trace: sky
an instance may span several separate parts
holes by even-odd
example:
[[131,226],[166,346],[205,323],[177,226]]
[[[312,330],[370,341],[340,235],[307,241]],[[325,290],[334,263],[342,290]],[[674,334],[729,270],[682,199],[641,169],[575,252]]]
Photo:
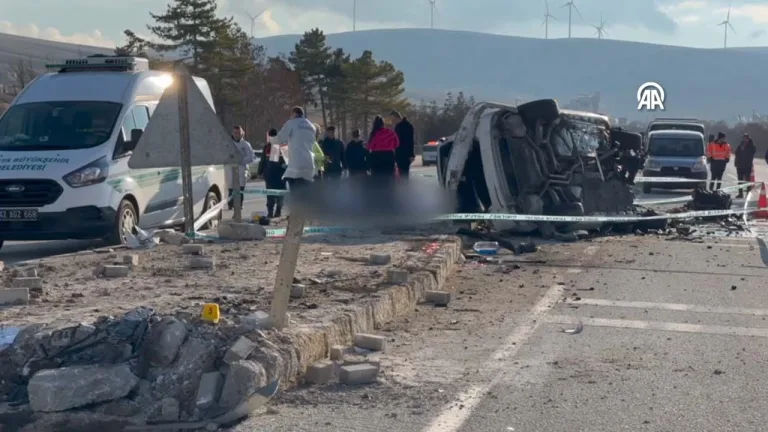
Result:
[[[572,37],[596,37],[595,26],[600,24],[602,14],[606,38],[632,41],[706,48],[723,47],[724,26],[718,24],[725,21],[729,6],[729,0],[574,0],[576,8],[572,13]],[[357,30],[388,28],[428,28],[430,24],[430,0],[357,0],[357,13],[353,15],[353,0],[218,0],[220,14],[233,17],[247,32],[251,32],[251,16],[262,14],[252,21],[254,37],[301,33],[317,26],[327,33],[352,31],[354,15]],[[162,13],[170,0],[0,0],[0,32],[65,42],[110,47],[124,43],[123,30],[130,29],[141,35],[149,35],[145,26],[151,22],[149,12]],[[546,5],[545,0],[435,0],[434,26],[441,29],[464,30],[508,35],[543,38],[545,33],[543,22]],[[731,4],[730,21],[735,30],[729,29],[728,46],[768,46],[768,0],[732,0]],[[562,38],[568,35],[568,7],[563,7],[567,0],[549,0],[549,13],[555,17],[549,20],[549,38]]]

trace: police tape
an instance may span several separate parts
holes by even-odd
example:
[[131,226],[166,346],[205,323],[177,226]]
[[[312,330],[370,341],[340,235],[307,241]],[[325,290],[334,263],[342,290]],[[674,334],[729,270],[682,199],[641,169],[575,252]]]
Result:
[[[690,219],[710,217],[718,217],[743,214],[745,219],[747,214],[758,211],[758,209],[748,209],[742,209],[716,210],[695,211],[649,216],[566,216],[515,214],[481,213],[450,214],[437,217],[433,221],[445,221],[449,220],[460,221],[500,221],[533,222],[576,223],[627,223],[658,220],[669,220]],[[361,229],[355,228],[335,226],[304,227],[303,234],[323,234],[336,233]],[[285,236],[286,228],[266,229],[266,237],[271,238],[280,238]],[[217,239],[218,237],[200,233],[196,230],[196,238],[207,239]]]

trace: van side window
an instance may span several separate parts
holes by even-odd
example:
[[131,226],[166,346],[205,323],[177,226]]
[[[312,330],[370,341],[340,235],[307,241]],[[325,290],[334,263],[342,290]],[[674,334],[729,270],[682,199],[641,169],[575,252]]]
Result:
[[128,111],[125,115],[122,123],[120,132],[118,135],[115,149],[113,157],[116,158],[121,156],[125,154],[126,152],[123,147],[126,142],[130,139],[131,130],[136,128],[136,123],[134,119],[133,111]]
[[[147,124],[148,124],[150,116],[147,106],[135,106],[132,111],[134,119],[136,129],[145,130]],[[130,132],[129,130],[126,138],[130,138]]]

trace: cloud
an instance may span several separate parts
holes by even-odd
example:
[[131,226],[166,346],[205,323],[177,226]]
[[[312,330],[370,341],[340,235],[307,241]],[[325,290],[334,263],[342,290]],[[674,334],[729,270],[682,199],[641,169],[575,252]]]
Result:
[[[768,5],[752,5],[750,4],[731,8],[731,17],[745,17],[750,19],[754,24],[768,24]],[[724,17],[728,9],[724,7],[721,11]]]
[[758,39],[765,35],[767,31],[763,30],[756,30],[752,32],[751,32],[749,36],[749,38],[753,40]]
[[270,10],[266,10],[261,16],[261,20],[265,27],[266,27],[270,34],[274,35],[280,33],[282,29],[280,25],[276,22],[272,16],[272,12]]
[[[435,26],[439,28],[493,32],[510,24],[540,21],[544,13],[544,2],[525,0],[438,0],[435,15]],[[575,0],[578,11],[573,11],[573,26],[599,23],[601,12],[610,24],[622,24],[631,27],[641,27],[668,34],[676,30],[677,24],[656,4],[656,0]],[[285,1],[251,0],[248,4],[254,7],[258,6],[269,7],[275,16],[291,15],[288,21],[281,21],[286,28],[294,27],[290,21],[299,20],[305,21],[304,17],[312,17],[313,26],[319,26],[328,32],[330,27],[342,22],[348,26],[345,30],[351,30],[353,0],[295,0]],[[389,27],[430,27],[430,4],[425,0],[388,0],[383,2],[357,1],[357,24],[365,22],[379,28],[385,24]],[[564,22],[568,21],[568,10],[560,7],[559,2],[550,1],[550,12]],[[334,18],[330,21],[320,19],[320,15]],[[238,0],[230,0],[230,7],[234,7]]]
[[116,45],[114,41],[104,36],[99,29],[93,30],[90,34],[84,33],[75,33],[68,35],[64,35],[58,29],[51,27],[41,28],[35,24],[17,25],[8,21],[0,21],[0,32],[10,34],[48,40],[53,41],[84,45],[114,48]]

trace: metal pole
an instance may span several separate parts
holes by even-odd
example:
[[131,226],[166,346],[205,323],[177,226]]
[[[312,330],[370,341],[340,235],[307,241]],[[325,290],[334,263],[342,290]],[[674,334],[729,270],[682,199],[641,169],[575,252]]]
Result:
[[353,32],[356,31],[356,10],[357,0],[353,0]]
[[185,220],[184,225],[185,234],[189,237],[194,239],[194,201],[192,183],[191,150],[190,143],[188,97],[188,73],[186,69],[182,64],[177,67],[178,87],[178,106],[181,159],[182,189],[183,203]]

